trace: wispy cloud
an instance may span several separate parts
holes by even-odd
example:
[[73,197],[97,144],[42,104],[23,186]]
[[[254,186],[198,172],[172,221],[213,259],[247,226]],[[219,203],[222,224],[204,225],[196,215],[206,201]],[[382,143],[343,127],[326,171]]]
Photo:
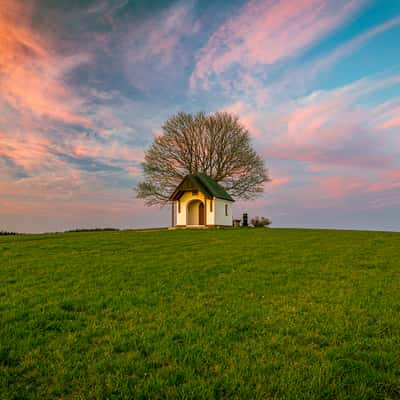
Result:
[[347,85],[330,90],[313,92],[307,96],[281,104],[275,104],[271,111],[263,107],[256,108],[245,103],[235,103],[225,108],[239,115],[245,125],[254,135],[255,145],[257,149],[263,148],[268,165],[282,165],[277,169],[272,167],[273,180],[266,188],[269,207],[279,207],[286,199],[282,199],[281,193],[314,207],[336,207],[341,201],[344,205],[348,198],[353,198],[364,194],[370,197],[379,195],[392,197],[394,192],[400,190],[399,173],[400,164],[398,156],[400,152],[400,143],[395,128],[397,119],[400,115],[398,105],[398,97],[377,106],[366,102],[371,96],[400,86],[400,76],[396,74],[370,78],[365,78]]
[[70,90],[63,80],[64,75],[74,68],[88,61],[90,56],[86,54],[76,54],[66,58],[60,59],[51,47],[50,42],[31,29],[29,23],[29,16],[21,3],[7,1],[2,3],[2,10],[0,17],[0,69],[1,76],[0,87],[2,99],[6,101],[13,107],[24,115],[27,121],[30,113],[37,117],[45,117],[68,123],[79,124],[90,127],[90,121],[80,113],[83,101]]
[[400,26],[400,17],[395,17],[369,29],[340,45],[329,53],[310,63],[308,63],[306,67],[297,72],[300,74],[307,75],[311,78],[314,78],[322,71],[327,69],[332,66],[341,59],[349,56],[355,51],[359,50],[363,45],[375,37],[389,30]]
[[173,3],[169,8],[141,22],[136,24],[128,29],[122,40],[121,47],[123,55],[125,73],[128,80],[135,86],[146,92],[157,85],[159,89],[169,85],[171,78],[176,85],[177,79],[188,65],[187,51],[190,47],[190,38],[200,31],[200,23],[194,14],[194,1]]
[[277,1],[269,1],[251,0],[244,5],[237,15],[233,17],[224,24],[213,34],[204,47],[199,53],[196,66],[191,78],[191,85],[193,89],[198,84],[208,86],[210,79],[225,73],[236,66],[248,69],[263,65],[273,64],[285,58],[292,57],[305,49],[341,24],[361,6],[362,1],[358,0],[343,1],[317,0],[305,0],[293,2],[289,0]]
[[[33,28],[33,17],[37,3],[24,4],[8,0],[3,2],[0,12],[0,105],[0,187],[2,211],[10,214],[20,212],[24,215],[33,215],[43,211],[47,207],[52,209],[52,202],[63,203],[73,201],[64,206],[73,214],[73,206],[78,207],[74,213],[79,213],[79,204],[83,207],[89,196],[93,208],[102,201],[95,194],[100,186],[112,188],[114,193],[123,193],[128,203],[133,197],[132,187],[140,172],[138,167],[143,158],[143,152],[140,143],[129,143],[129,137],[133,132],[128,116],[123,115],[125,108],[134,106],[135,102],[119,96],[119,91],[102,92],[95,89],[85,92],[71,82],[71,76],[81,68],[94,68],[95,53],[78,44],[71,54],[60,50],[59,37],[50,36],[47,31]],[[109,209],[113,209],[115,201],[108,204]],[[88,14],[99,12],[90,9]],[[103,103],[108,102],[107,108]]]

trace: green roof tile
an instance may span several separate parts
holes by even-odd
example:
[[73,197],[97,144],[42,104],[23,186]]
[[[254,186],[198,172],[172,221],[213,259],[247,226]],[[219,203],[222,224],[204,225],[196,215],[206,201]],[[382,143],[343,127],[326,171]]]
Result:
[[200,180],[202,184],[206,187],[213,197],[230,201],[234,201],[232,198],[221,185],[207,175],[203,173],[199,173],[196,177]]

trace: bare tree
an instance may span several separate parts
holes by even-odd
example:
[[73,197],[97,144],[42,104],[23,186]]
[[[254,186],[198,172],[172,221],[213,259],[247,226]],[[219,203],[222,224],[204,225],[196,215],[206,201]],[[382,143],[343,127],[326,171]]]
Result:
[[234,197],[244,199],[252,199],[263,191],[263,184],[269,180],[263,159],[251,148],[249,131],[242,126],[237,117],[225,112],[218,112],[208,115],[201,113],[195,114],[179,113],[166,121],[162,127],[163,135],[157,136],[145,155],[145,160],[143,164],[144,180],[136,186],[136,193],[138,198],[143,198],[147,205],[165,204],[170,194],[187,174],[205,173],[220,184]]

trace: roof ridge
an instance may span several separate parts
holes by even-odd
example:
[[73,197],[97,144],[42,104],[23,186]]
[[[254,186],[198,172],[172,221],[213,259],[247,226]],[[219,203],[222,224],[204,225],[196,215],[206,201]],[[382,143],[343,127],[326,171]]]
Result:
[[171,200],[178,195],[180,189],[186,180],[190,180],[193,185],[202,191],[206,196],[211,197],[217,198],[229,201],[234,201],[231,196],[227,192],[224,187],[217,182],[209,176],[202,172],[195,174],[187,174],[171,195],[169,198]]

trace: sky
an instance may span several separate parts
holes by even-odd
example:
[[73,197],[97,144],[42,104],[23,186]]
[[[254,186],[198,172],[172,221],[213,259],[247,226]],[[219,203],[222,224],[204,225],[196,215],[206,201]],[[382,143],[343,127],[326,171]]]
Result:
[[264,194],[251,202],[236,201],[233,214],[239,218],[243,212],[269,217],[274,227],[289,227],[400,230],[400,1],[396,0],[188,0],[184,1],[72,0],[0,0],[0,230],[40,232],[99,227],[134,228],[166,226],[170,223],[170,209],[149,208],[135,197],[133,188],[142,178],[141,164],[146,149],[160,132],[164,121],[179,111],[208,113],[223,110],[236,114],[250,133],[254,148],[265,160],[271,179],[265,186]]

